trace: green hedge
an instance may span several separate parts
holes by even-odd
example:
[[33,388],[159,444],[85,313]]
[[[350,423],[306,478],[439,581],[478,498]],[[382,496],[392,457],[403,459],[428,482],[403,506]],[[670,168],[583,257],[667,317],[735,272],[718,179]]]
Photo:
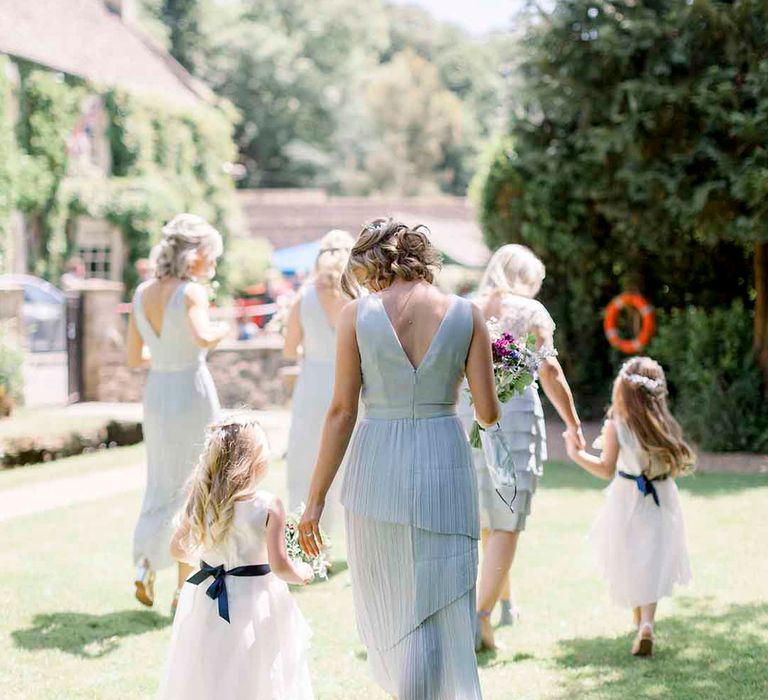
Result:
[[768,401],[763,389],[761,374],[754,361],[751,345],[752,329],[751,313],[738,301],[730,307],[709,310],[693,307],[660,314],[659,333],[649,348],[649,353],[662,363],[667,373],[674,412],[690,438],[703,449],[715,451],[768,451]]

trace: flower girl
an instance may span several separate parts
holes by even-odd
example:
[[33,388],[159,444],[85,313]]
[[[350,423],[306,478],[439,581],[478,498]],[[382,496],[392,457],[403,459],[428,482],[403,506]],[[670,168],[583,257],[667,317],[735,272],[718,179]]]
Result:
[[573,438],[566,438],[569,456],[584,469],[601,478],[613,479],[607,490],[604,505],[592,528],[591,539],[596,560],[608,585],[611,598],[618,604],[633,608],[637,633],[631,652],[638,657],[653,654],[653,626],[657,603],[663,597],[671,594],[675,584],[687,584],[691,578],[684,521],[675,477],[688,473],[693,467],[694,455],[682,436],[681,428],[668,409],[665,374],[658,363],[648,357],[636,357],[625,362],[614,383],[611,407],[601,435],[602,452],[599,458],[577,448]]
[[268,464],[266,437],[258,424],[245,416],[228,419],[210,426],[200,462],[192,476],[189,495],[170,549],[175,558],[199,565],[200,570],[188,579],[182,590],[175,618],[169,655],[159,697],[165,700],[237,700],[249,698],[281,698],[287,700],[311,700],[313,696],[306,657],[310,632],[285,583],[306,584],[314,577],[310,565],[291,561],[286,552],[284,532],[285,514],[281,501],[271,494],[255,487],[264,474]]

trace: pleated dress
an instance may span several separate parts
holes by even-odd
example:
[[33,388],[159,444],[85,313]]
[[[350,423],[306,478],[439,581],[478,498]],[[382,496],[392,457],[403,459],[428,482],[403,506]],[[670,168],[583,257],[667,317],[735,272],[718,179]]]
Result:
[[[494,486],[481,449],[472,449],[478,483],[481,524],[484,529],[497,530],[512,532],[525,530],[533,499],[547,456],[546,425],[538,387],[535,383],[520,394],[502,404],[502,414],[499,423],[512,453],[517,479],[517,488],[503,488],[499,489],[505,500],[512,505],[513,511],[501,499]],[[497,321],[502,330],[511,333],[515,338],[524,339],[528,334],[537,332],[545,337],[545,345],[552,346],[555,324],[545,307],[537,300],[510,293],[503,298],[501,316]],[[460,415],[467,431],[471,427],[474,414],[465,392],[460,405]]]
[[161,332],[157,334],[146,317],[143,304],[143,286],[138,287],[134,297],[133,311],[138,330],[151,355],[151,365],[145,386],[143,402],[143,428],[147,465],[147,485],[134,535],[134,562],[147,558],[153,569],[160,569],[174,564],[169,551],[174,518],[183,505],[186,497],[184,487],[203,449],[206,427],[219,416],[220,407],[214,383],[206,364],[207,351],[195,345],[189,325],[184,293],[190,282],[181,282],[171,295],[164,311]]
[[[299,304],[300,317],[303,335],[303,355],[300,372],[292,397],[292,413],[286,458],[288,497],[288,509],[294,513],[306,501],[309,491],[309,487],[320,445],[325,418],[332,398],[335,374],[336,332],[319,300],[316,288],[311,282],[302,289]],[[331,531],[336,523],[342,520],[338,488],[332,488],[327,498],[322,526]]]
[[466,435],[455,411],[473,330],[471,303],[454,296],[428,350],[417,369],[412,366],[390,322],[380,297],[374,294],[359,301],[356,329],[361,360],[365,413],[350,447],[341,500],[345,507],[348,556],[358,630],[367,650],[371,673],[378,684],[400,700],[473,700],[481,697],[474,647],[475,587],[478,558],[479,519],[476,480]]

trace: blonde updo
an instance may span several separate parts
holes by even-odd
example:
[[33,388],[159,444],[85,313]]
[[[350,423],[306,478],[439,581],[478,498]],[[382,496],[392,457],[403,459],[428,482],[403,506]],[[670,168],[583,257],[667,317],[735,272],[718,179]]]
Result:
[[326,287],[336,290],[340,288],[342,276],[347,265],[351,251],[355,242],[351,234],[344,230],[334,229],[325,234],[320,240],[320,248],[315,262],[314,275],[315,280]]
[[509,244],[501,247],[493,255],[487,266],[480,283],[478,292],[482,294],[492,292],[496,290],[516,294],[530,298],[534,298],[539,292],[546,274],[545,267],[541,260],[527,247],[517,244]]
[[359,284],[373,291],[378,291],[387,287],[397,278],[408,281],[421,280],[433,283],[435,272],[441,267],[441,255],[428,238],[428,229],[420,224],[412,228],[390,218],[380,218],[372,221],[364,226],[352,250],[342,281],[342,289],[351,296],[358,296]]
[[160,278],[171,277],[186,279],[190,278],[190,268],[196,253],[206,255],[213,259],[217,258],[223,253],[223,243],[220,233],[201,217],[186,212],[174,217],[162,230],[162,239],[152,250],[151,259],[155,277]]

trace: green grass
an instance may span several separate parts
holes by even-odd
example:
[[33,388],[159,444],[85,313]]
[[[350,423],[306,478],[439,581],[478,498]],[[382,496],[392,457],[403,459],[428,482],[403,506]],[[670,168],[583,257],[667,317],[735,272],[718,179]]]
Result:
[[0,440],[23,437],[39,434],[44,428],[46,435],[66,435],[75,431],[81,432],[98,428],[106,423],[108,419],[103,416],[85,416],[67,412],[57,408],[27,408],[23,407],[15,410],[11,417],[0,419]]
[[82,475],[89,472],[113,468],[125,467],[144,462],[144,444],[130,446],[110,449],[70,457],[50,462],[44,462],[16,467],[0,469],[0,491],[16,487],[42,483],[50,480]]
[[[681,482],[695,576],[695,585],[660,605],[657,657],[640,661],[629,656],[629,612],[612,607],[590,564],[585,534],[601,500],[600,483],[566,465],[550,465],[536,499],[515,567],[515,594],[522,611],[521,623],[498,634],[507,649],[496,656],[480,656],[481,680],[486,700],[621,700],[628,698],[683,700],[756,700],[768,697],[768,590],[767,523],[764,517],[768,477],[698,475]],[[156,610],[141,609],[132,599],[130,555],[131,533],[141,494],[131,494],[0,523],[0,609],[0,695],[5,700],[118,700],[153,697],[171,632],[167,611],[172,589],[172,572],[162,572],[158,582],[159,600]],[[296,597],[315,632],[311,661],[318,700],[383,700],[385,696],[368,678],[364,651],[356,638],[348,571],[342,571],[333,578],[298,591]],[[282,468],[275,468],[267,486],[279,492],[283,477]]]

